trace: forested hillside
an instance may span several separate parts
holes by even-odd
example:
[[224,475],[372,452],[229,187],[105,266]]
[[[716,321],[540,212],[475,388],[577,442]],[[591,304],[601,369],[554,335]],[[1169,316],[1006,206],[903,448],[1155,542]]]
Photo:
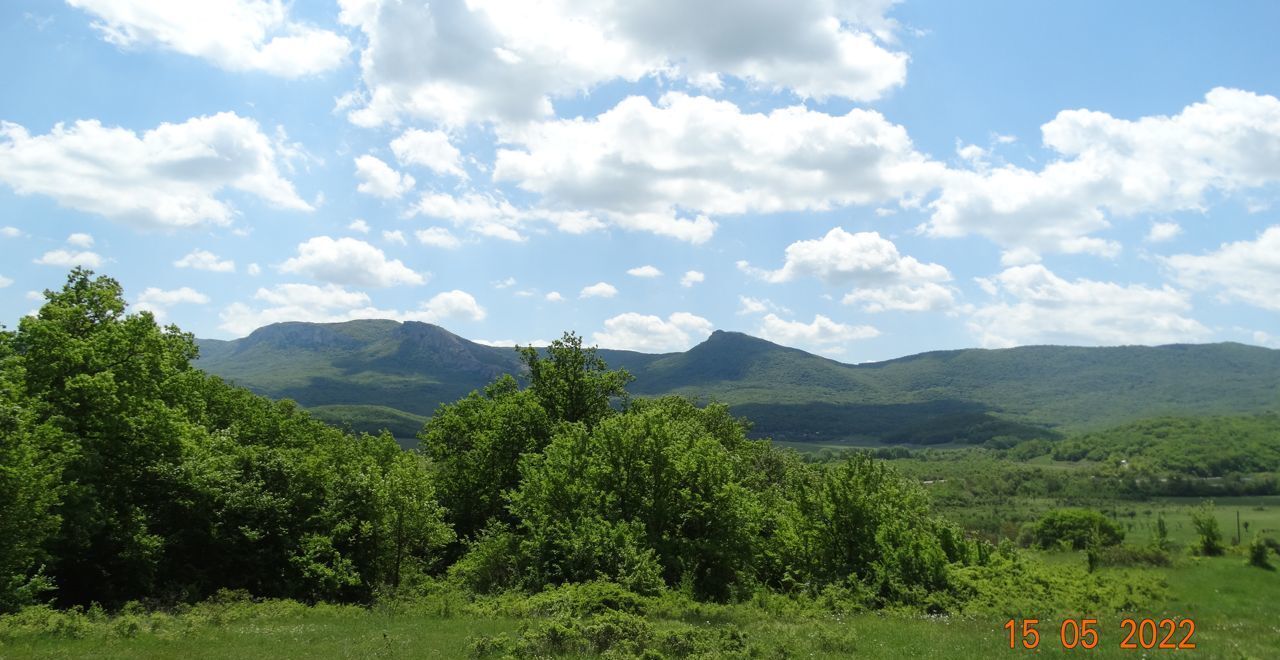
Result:
[[[754,420],[753,435],[795,440],[841,440],[922,443],[981,442],[993,437],[1050,438],[1156,416],[1256,413],[1280,409],[1280,351],[1238,344],[1139,346],[1099,348],[1043,346],[993,350],[974,349],[933,352],[877,363],[848,365],[739,333],[719,331],[686,352],[660,355],[601,350],[601,357],[635,375],[632,392],[649,395],[676,393],[726,403],[734,413]],[[515,350],[478,345],[431,324],[365,320],[331,324],[285,323],[268,326],[236,341],[201,340],[199,367],[270,397],[294,399],[330,422],[347,423],[357,430],[389,429],[399,438],[409,438],[440,403],[453,400],[504,372],[519,373],[520,365]]]

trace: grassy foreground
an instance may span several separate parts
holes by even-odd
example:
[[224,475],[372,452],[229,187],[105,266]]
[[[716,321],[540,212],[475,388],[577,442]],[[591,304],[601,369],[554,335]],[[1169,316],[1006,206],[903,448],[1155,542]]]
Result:
[[[128,611],[110,617],[92,612],[80,615],[29,610],[23,615],[0,619],[0,658],[437,658],[504,657],[515,651],[525,657],[593,657],[589,652],[554,653],[558,619],[548,612],[533,616],[508,602],[467,602],[452,594],[403,604],[373,608],[325,605],[310,607],[287,601],[205,603],[180,613],[156,614]],[[935,617],[887,613],[863,613],[844,616],[789,608],[784,600],[729,605],[683,604],[660,606],[640,619],[621,615],[590,634],[626,638],[630,625],[644,626],[650,642],[647,657],[878,658],[947,658],[1010,657],[1032,655],[1033,651],[1009,649],[1004,616]],[[1067,651],[1061,647],[1058,628],[1062,617],[1042,621],[1039,654],[1077,654],[1095,657],[1158,657],[1169,654],[1207,658],[1273,658],[1280,654],[1280,602],[1271,596],[1280,592],[1280,573],[1247,566],[1239,555],[1218,558],[1186,559],[1170,569],[1144,569],[1163,577],[1168,587],[1166,600],[1145,612],[1079,612],[1074,617],[1097,617],[1102,640],[1096,649]],[[1166,651],[1120,650],[1121,618],[1194,618],[1196,650]],[[1049,562],[1082,562],[1078,552],[1046,556]],[[516,640],[537,642],[520,648]]]

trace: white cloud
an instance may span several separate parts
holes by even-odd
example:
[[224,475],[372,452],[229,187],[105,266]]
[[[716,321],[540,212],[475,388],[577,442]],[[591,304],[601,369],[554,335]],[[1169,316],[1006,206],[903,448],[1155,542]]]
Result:
[[356,168],[355,175],[358,181],[357,191],[384,199],[398,198],[413,188],[415,181],[412,176],[398,172],[376,157],[367,154],[358,157],[354,160]]
[[7,238],[16,238],[21,236],[24,234],[18,229],[11,226],[0,227],[0,236]]
[[75,247],[84,248],[91,248],[94,244],[94,239],[90,234],[84,233],[71,233],[66,240],[67,244]]
[[655,278],[661,276],[662,274],[661,270],[651,265],[645,265],[629,269],[627,273],[633,276],[643,278]]
[[1230,193],[1280,182],[1280,98],[1218,87],[1207,94],[1204,101],[1187,106],[1177,115],[1124,120],[1090,110],[1066,110],[1042,127],[1044,145],[1060,155],[1038,172],[1011,165],[984,171],[949,171],[940,196],[929,204],[932,214],[923,229],[931,236],[945,237],[980,234],[1007,248],[1024,248],[1038,252],[1088,253],[1114,257],[1121,248],[1116,242],[1090,236],[1110,227],[1110,216],[1206,209],[1206,195],[1212,192]]
[[580,293],[580,298],[591,298],[595,297],[606,298],[613,298],[618,292],[617,288],[606,282],[600,282],[583,288]]
[[514,0],[443,0],[427,3],[392,0],[341,0],[340,22],[363,31],[367,45],[360,54],[363,89],[348,96],[342,105],[356,124],[377,125],[408,116],[456,126],[479,121],[523,121],[552,115],[552,97],[573,95],[615,79],[635,81],[649,74],[680,78],[700,87],[719,88],[723,76],[733,76],[761,89],[789,89],[803,97],[873,100],[905,81],[907,57],[883,46],[892,40],[896,25],[884,15],[893,3],[880,0],[835,3],[830,0],[800,0],[782,5],[767,2],[691,4],[673,1],[641,3],[552,0],[529,2]]
[[1210,333],[1204,325],[1185,315],[1192,310],[1188,294],[1170,287],[1155,288],[1084,279],[1069,281],[1056,275],[1040,264],[1009,268],[994,277],[980,280],[979,285],[999,300],[974,309],[968,325],[985,347],[1002,347],[1030,344],[1099,344],[1103,345],[1158,344],[1202,339]]
[[471,294],[460,290],[452,290],[435,295],[423,305],[421,311],[406,315],[412,319],[433,323],[451,320],[482,321],[486,316],[486,311]]
[[59,249],[46,252],[40,258],[36,259],[34,263],[46,265],[65,267],[83,266],[91,268],[97,268],[103,263],[102,256],[90,251],[72,251]]
[[427,167],[438,174],[455,176],[466,180],[467,176],[461,165],[461,152],[452,145],[447,134],[440,130],[428,131],[417,129],[409,129],[391,142],[390,146],[398,161],[403,165],[415,165]]
[[1182,228],[1177,222],[1153,222],[1145,238],[1146,242],[1162,242],[1171,240],[1182,233]]
[[737,314],[754,314],[765,313],[769,308],[769,304],[767,300],[762,300],[740,295],[739,299],[741,306]]
[[367,294],[332,284],[318,286],[306,284],[288,283],[258,290],[254,297],[268,306],[256,309],[243,303],[235,303],[226,307],[220,314],[222,330],[233,335],[242,336],[263,325],[286,321],[331,322],[374,318],[435,323],[459,320],[479,321],[486,317],[486,312],[469,293],[457,290],[439,293],[421,304],[417,310],[403,311],[380,309],[373,306]]
[[815,315],[813,322],[787,321],[770,312],[763,318],[756,332],[760,337],[783,345],[803,347],[825,355],[838,355],[844,353],[846,343],[875,337],[880,334],[879,329],[866,325],[853,325],[840,323],[820,314]]
[[196,249],[181,258],[173,262],[174,267],[187,268],[215,272],[235,272],[235,265],[233,260],[222,260],[216,255],[208,251],[200,249]]
[[400,230],[389,231],[385,229],[382,233],[382,237],[384,241],[401,245],[407,245],[407,241],[402,231]]
[[1253,331],[1251,337],[1254,343],[1258,345],[1273,348],[1280,348],[1280,338],[1263,331]]
[[517,282],[514,277],[508,277],[504,279],[497,281],[493,283],[494,288],[499,289],[505,289],[515,285]]
[[52,197],[62,206],[104,216],[143,227],[186,227],[207,224],[224,226],[231,223],[236,211],[216,195],[228,188],[251,194],[278,208],[309,211],[313,208],[297,196],[292,184],[281,175],[278,166],[284,159],[273,140],[261,132],[256,122],[229,112],[190,119],[180,124],[165,123],[140,135],[125,128],[104,126],[96,120],[77,121],[69,127],[59,123],[46,135],[32,136],[20,125],[0,121],[0,179],[21,195],[37,194]]
[[704,281],[705,279],[705,274],[699,271],[693,270],[688,270],[682,277],[680,281],[681,286],[688,288]]
[[157,320],[163,320],[167,315],[168,307],[179,304],[207,304],[210,299],[206,295],[188,287],[181,287],[177,289],[166,290],[155,287],[147,287],[138,297],[134,306],[139,311],[151,311]]
[[513,182],[526,191],[538,193],[547,208],[589,211],[625,228],[647,231],[695,243],[705,242],[715,231],[713,216],[831,209],[857,204],[870,204],[926,192],[944,176],[945,166],[917,153],[906,131],[872,110],[854,109],[838,117],[796,106],[762,114],[745,113],[729,102],[668,92],[655,107],[646,97],[631,96],[594,119],[554,120],[505,129],[499,133],[509,147],[498,150],[493,178]]
[[686,312],[673,313],[664,320],[657,316],[628,312],[605,320],[603,331],[593,333],[593,343],[605,348],[651,352],[671,352],[685,350],[706,338],[715,327],[709,320]]
[[419,242],[425,245],[449,249],[455,249],[460,247],[461,243],[448,229],[441,227],[428,227],[430,228],[416,231],[415,235]]
[[9,286],[13,283],[13,279],[5,277],[0,275],[0,288],[4,288]]
[[1242,241],[1222,244],[1217,250],[1201,255],[1181,254],[1163,258],[1162,262],[1182,285],[1198,289],[1217,289],[1222,299],[1239,301],[1264,309],[1280,311],[1280,225],[1265,229],[1254,241]]
[[564,233],[579,234],[602,228],[603,224],[588,213],[579,211],[550,211],[534,208],[518,208],[500,196],[470,192],[459,196],[442,193],[424,193],[411,212],[415,214],[450,221],[455,225],[480,235],[512,241],[525,241],[525,237],[519,232],[519,228],[533,222],[547,222]]
[[950,272],[940,264],[922,262],[913,257],[901,254],[894,243],[875,232],[850,233],[836,226],[820,239],[796,241],[786,248],[784,265],[775,271],[755,268],[743,260],[737,264],[741,269],[771,283],[789,282],[802,277],[813,277],[833,286],[855,286],[844,298],[844,304],[862,304],[866,311],[877,312],[889,310],[924,311],[949,307],[953,302],[953,291],[942,283],[952,280]]
[[425,278],[407,267],[399,260],[387,258],[381,250],[366,242],[351,238],[334,239],[328,236],[318,236],[298,245],[298,256],[288,259],[280,267],[281,272],[306,274],[317,279],[336,284],[383,287],[401,284],[415,285],[425,283]]
[[176,289],[162,289],[154,287],[146,287],[138,297],[138,303],[159,304],[166,307],[181,303],[202,304],[209,302],[209,297],[203,293],[198,292],[190,287],[184,287]]
[[220,313],[221,322],[219,329],[236,336],[243,336],[262,326],[285,321],[333,322],[364,318],[388,318],[370,305],[370,298],[363,292],[353,291],[331,284],[320,286],[306,284],[289,283],[278,285],[270,289],[259,288],[253,298],[267,303],[271,307],[254,309],[243,303],[234,303],[228,306]]
[[561,294],[556,291],[552,291],[545,295],[544,299],[549,302],[562,302],[565,300]]
[[315,74],[336,68],[347,59],[352,46],[347,39],[333,32],[306,25],[289,17],[289,4],[278,0],[203,0],[199,2],[174,2],[170,0],[67,0],[69,5],[85,10],[97,18],[93,25],[106,41],[124,48],[155,45],[180,53],[205,59],[224,69],[235,71],[258,71],[289,78]]
[[261,271],[259,264],[255,263],[250,263],[247,267],[246,271],[248,275],[253,276],[258,276]]
[[348,225],[348,229],[364,234],[370,233],[370,226],[364,219],[357,219]]
[[919,285],[898,285],[876,288],[861,288],[855,289],[843,297],[842,302],[847,305],[861,304],[864,311],[875,313],[886,311],[913,311],[917,312],[948,309],[953,307],[955,303],[953,289],[930,281]]

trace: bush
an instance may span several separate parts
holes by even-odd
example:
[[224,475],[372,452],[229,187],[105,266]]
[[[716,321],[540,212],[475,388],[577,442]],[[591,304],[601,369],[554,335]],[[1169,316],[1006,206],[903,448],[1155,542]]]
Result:
[[1168,551],[1156,546],[1145,546],[1120,545],[1112,547],[1100,549],[1097,554],[1097,563],[1101,566],[1155,566],[1166,567],[1172,565],[1172,557]]
[[1097,511],[1085,509],[1061,509],[1048,512],[1023,534],[1018,535],[1020,540],[1043,549],[1055,548],[1063,545],[1078,550],[1087,548],[1096,535],[1097,543],[1102,546],[1116,546],[1124,539],[1124,533],[1118,525]]
[[1258,535],[1255,536],[1249,547],[1249,565],[1266,569],[1273,569],[1268,557],[1270,550],[1268,544]]
[[1196,549],[1204,556],[1221,556],[1225,550],[1223,539],[1214,511],[1213,505],[1210,501],[1192,513],[1192,522],[1199,536],[1199,542]]

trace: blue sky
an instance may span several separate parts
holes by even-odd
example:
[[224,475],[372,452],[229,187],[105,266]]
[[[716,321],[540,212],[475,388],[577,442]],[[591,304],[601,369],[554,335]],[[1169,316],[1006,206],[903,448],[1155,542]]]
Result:
[[1050,343],[1092,345],[1233,341],[1280,347],[1280,94],[1275,2],[1065,3],[820,0],[682,3],[348,0],[338,2],[79,0],[61,3],[15,0],[0,7],[0,215],[0,322],[12,326],[77,263],[120,279],[132,304],[204,337],[232,338],[270,322],[378,317],[434,322],[468,338],[499,343],[546,341],[571,328],[602,346],[650,351],[685,350],[715,329],[738,330],[854,363],[937,349]]

